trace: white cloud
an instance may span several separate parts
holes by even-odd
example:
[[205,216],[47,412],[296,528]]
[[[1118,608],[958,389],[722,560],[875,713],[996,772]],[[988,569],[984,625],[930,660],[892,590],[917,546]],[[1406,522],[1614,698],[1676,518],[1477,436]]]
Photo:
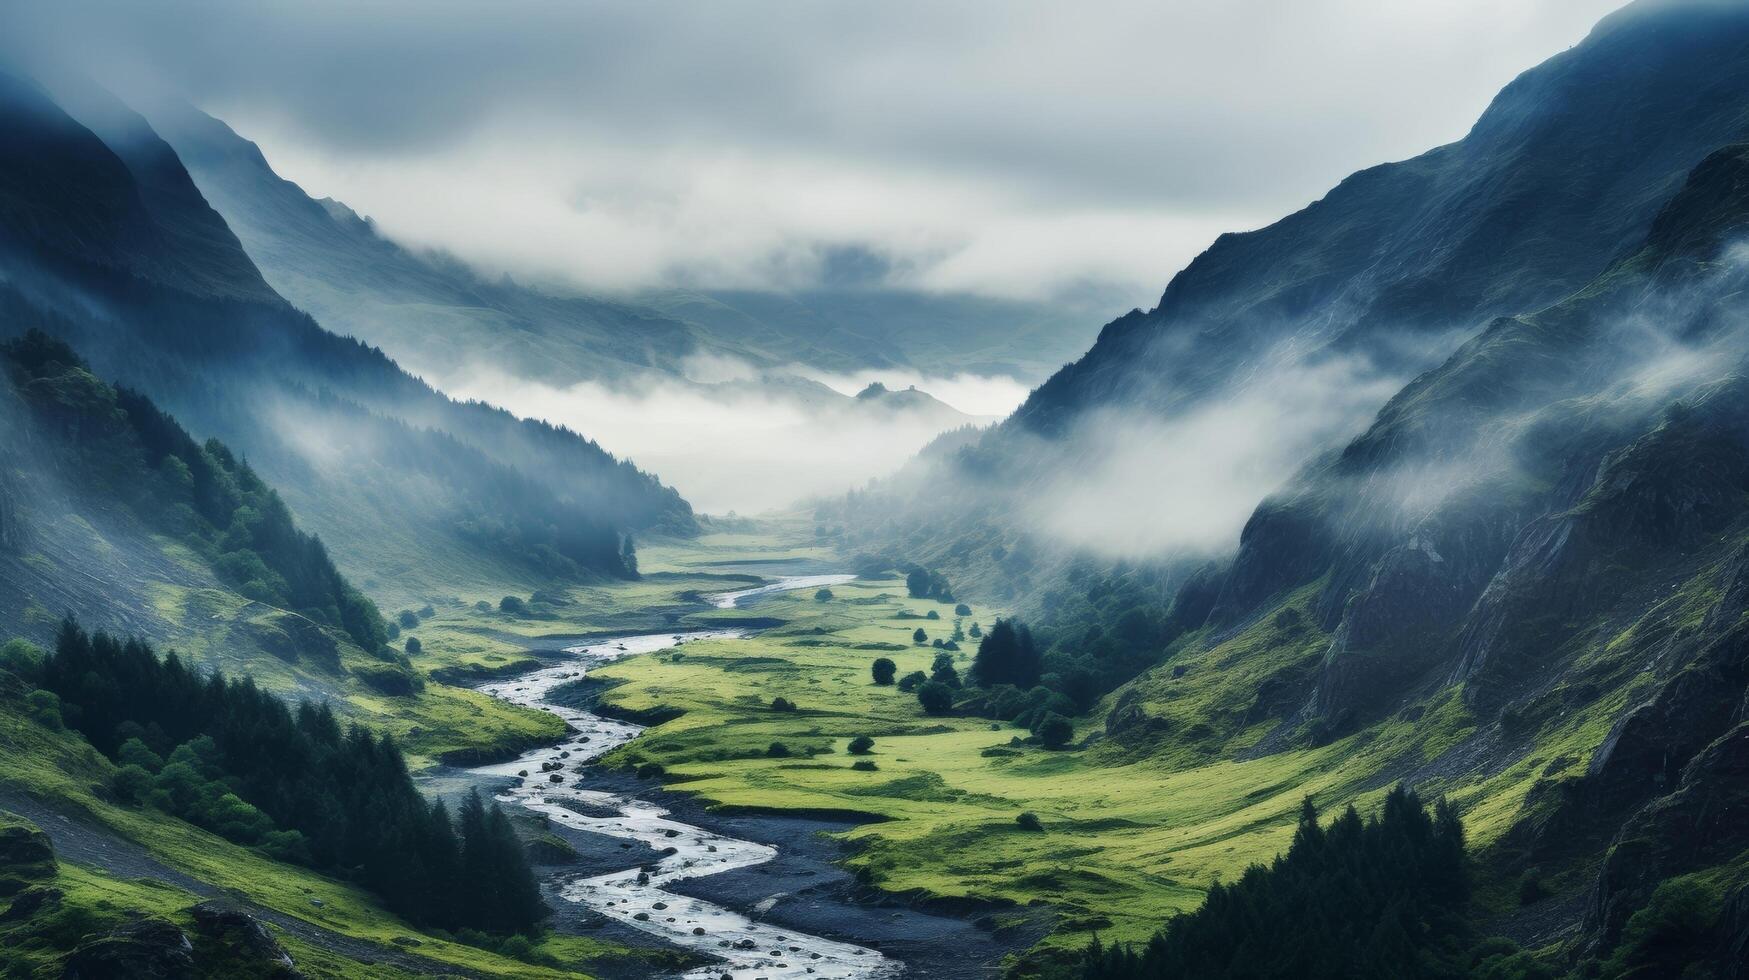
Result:
[[904,285],[1028,298],[1089,279],[1127,289],[1137,305],[1150,305],[1171,273],[1222,230],[1255,226],[1307,202],[1352,170],[1457,138],[1511,76],[1574,41],[1618,0],[1114,0],[1070,5],[1034,0],[983,3],[726,1],[709,3],[382,3],[69,0],[8,5],[0,32],[19,47],[85,61],[112,78],[159,77],[262,142],[273,164],[313,192],[345,200],[395,233],[487,266],[593,288],[791,286],[810,282],[824,248],[861,245],[888,256]]

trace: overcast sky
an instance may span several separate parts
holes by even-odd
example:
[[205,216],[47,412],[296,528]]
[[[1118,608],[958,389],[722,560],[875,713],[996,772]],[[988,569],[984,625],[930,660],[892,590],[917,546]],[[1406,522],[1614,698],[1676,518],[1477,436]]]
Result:
[[35,53],[83,61],[125,95],[148,77],[177,90],[261,144],[273,165],[315,195],[341,198],[405,241],[443,247],[491,271],[609,291],[662,285],[788,287],[811,283],[824,256],[845,247],[870,249],[890,261],[893,284],[1026,298],[1091,283],[1118,288],[1134,305],[1151,306],[1170,275],[1223,230],[1255,227],[1309,202],[1350,171],[1460,138],[1496,90],[1520,71],[1573,44],[1619,0],[1227,0],[754,2],[491,2],[15,0],[0,17],[0,33]]

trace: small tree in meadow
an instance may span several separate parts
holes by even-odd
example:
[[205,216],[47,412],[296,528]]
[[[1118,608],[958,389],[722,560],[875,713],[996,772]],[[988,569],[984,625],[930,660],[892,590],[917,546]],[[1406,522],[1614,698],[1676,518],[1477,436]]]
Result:
[[853,755],[868,755],[874,747],[874,740],[866,735],[860,735],[851,740],[848,746],[848,751]]
[[954,693],[954,689],[948,685],[939,681],[930,680],[920,685],[917,690],[918,700],[925,713],[932,715],[943,715],[951,713]]
[[871,665],[871,672],[873,680],[876,685],[884,686],[893,684],[896,672],[896,663],[889,658],[881,657],[874,660]]

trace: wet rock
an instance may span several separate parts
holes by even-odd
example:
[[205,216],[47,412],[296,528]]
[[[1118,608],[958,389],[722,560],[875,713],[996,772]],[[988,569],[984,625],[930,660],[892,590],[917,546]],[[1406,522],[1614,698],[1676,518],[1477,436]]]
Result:
[[196,974],[192,942],[178,927],[164,920],[148,918],[124,925],[102,936],[82,942],[69,957],[63,972],[63,980],[191,980]]

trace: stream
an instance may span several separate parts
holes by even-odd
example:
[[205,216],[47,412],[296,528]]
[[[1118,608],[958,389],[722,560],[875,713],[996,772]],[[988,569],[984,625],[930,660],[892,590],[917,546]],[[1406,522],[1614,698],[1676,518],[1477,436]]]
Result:
[[[675,945],[724,961],[685,974],[687,980],[803,980],[871,980],[899,975],[904,965],[874,950],[768,925],[710,902],[665,891],[663,885],[763,864],[778,856],[774,847],[723,835],[672,819],[665,808],[639,798],[585,788],[586,763],[635,739],[644,728],[544,700],[553,689],[580,679],[590,668],[628,656],[659,651],[703,639],[737,639],[748,635],[742,628],[627,635],[566,649],[569,659],[508,680],[485,684],[480,691],[516,704],[557,714],[575,730],[565,741],[524,754],[512,762],[476,768],[474,774],[517,780],[497,799],[525,807],[568,827],[647,845],[663,855],[652,864],[561,882],[560,897]],[[729,608],[778,592],[819,588],[851,580],[851,575],[791,576],[761,587],[706,597],[716,608]]]

